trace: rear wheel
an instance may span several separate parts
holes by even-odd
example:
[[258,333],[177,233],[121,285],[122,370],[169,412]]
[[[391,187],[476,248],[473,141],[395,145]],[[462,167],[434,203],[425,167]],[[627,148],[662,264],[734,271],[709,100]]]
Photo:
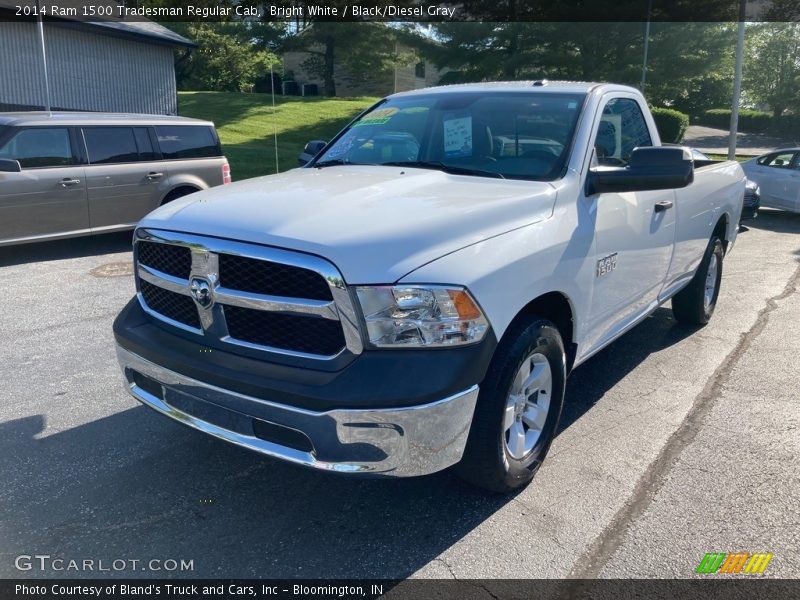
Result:
[[708,323],[715,309],[720,287],[724,254],[722,241],[715,235],[711,240],[704,256],[691,282],[672,299],[672,310],[677,321],[690,325],[704,325]]
[[566,370],[566,362],[563,344],[558,331],[552,323],[543,319],[533,319],[511,327],[498,348],[486,378],[482,384],[464,457],[456,468],[461,477],[478,486],[495,492],[506,493],[523,486],[530,482],[544,459],[555,434],[563,404]]

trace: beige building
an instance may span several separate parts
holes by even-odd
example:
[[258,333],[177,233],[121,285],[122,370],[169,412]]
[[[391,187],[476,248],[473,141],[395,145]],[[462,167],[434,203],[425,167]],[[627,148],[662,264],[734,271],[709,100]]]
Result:
[[[451,69],[437,69],[435,65],[429,61],[411,59],[408,64],[400,65],[384,73],[363,77],[358,77],[348,71],[347,68],[337,63],[334,64],[334,78],[337,96],[343,97],[366,96],[385,96],[396,92],[412,90],[436,85],[443,74]],[[317,84],[320,95],[324,94],[324,86],[321,78],[311,74],[303,67],[303,63],[311,56],[308,52],[291,51],[282,55],[284,80],[293,79],[298,84],[302,92],[302,84]],[[398,55],[413,55],[410,48],[397,43],[395,51]]]

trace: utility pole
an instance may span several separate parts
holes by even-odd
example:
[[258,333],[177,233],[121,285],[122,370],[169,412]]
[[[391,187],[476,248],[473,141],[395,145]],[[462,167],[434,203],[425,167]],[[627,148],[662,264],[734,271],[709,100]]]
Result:
[[745,30],[745,15],[746,0],[740,0],[737,42],[736,52],[733,95],[731,109],[731,117],[728,150],[728,154],[727,158],[731,160],[735,159],[736,149],[736,138],[738,130],[738,118],[741,88],[743,53]]
[[647,15],[643,46],[643,62],[640,86],[640,91],[644,94],[645,89],[648,57],[650,32],[651,18],[652,0],[648,0]]
[[39,0],[37,0],[37,20],[38,34],[41,48],[41,52],[45,89],[45,109],[49,114],[51,111],[51,101],[47,65],[45,44],[42,11]]

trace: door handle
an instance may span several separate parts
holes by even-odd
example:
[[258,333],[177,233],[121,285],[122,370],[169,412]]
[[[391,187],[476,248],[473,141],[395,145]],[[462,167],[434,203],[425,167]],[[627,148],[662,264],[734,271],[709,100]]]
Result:
[[656,213],[665,211],[673,207],[673,202],[669,200],[663,200],[655,203],[655,211]]
[[71,186],[75,185],[80,184],[80,179],[74,178],[65,178],[60,181],[60,185],[65,188]]
[[152,181],[163,177],[163,173],[161,172],[152,172],[148,173],[147,178]]

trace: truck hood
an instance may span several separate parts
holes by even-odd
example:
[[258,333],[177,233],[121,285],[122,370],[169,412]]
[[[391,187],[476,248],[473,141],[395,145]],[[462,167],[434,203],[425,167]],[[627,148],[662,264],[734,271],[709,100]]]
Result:
[[282,174],[251,179],[195,193],[167,204],[145,217],[139,226],[212,236],[290,249],[318,255],[332,261],[340,270],[348,283],[392,283],[413,270],[444,255],[494,236],[544,219],[552,214],[557,191],[549,183],[484,178],[449,174],[434,170],[376,166],[348,166],[313,169],[295,169]]

